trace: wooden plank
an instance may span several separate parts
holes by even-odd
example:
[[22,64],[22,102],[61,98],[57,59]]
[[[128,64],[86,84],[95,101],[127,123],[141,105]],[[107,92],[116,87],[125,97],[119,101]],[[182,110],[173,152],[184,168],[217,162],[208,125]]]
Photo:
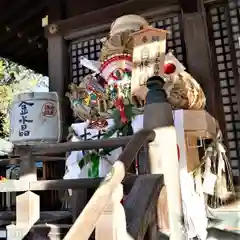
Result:
[[[74,189],[97,188],[103,179],[104,178],[95,178],[91,179],[73,179],[65,180],[61,179],[57,180],[46,180],[34,181],[28,182],[30,181],[14,180],[8,180],[0,182],[0,192],[19,192],[31,190],[32,191],[58,190],[73,189]],[[126,176],[126,177],[123,182],[124,185],[127,185],[127,187],[132,186],[132,185],[136,179],[137,175],[132,175],[130,176]]]
[[[27,147],[30,148],[33,153],[40,155],[40,154],[55,153],[61,153],[71,151],[89,150],[94,149],[106,148],[121,147],[126,145],[132,138],[132,136],[128,136],[126,137],[122,137],[110,139],[106,139],[87,141],[72,142],[68,142],[53,144],[45,144],[30,146]],[[17,148],[21,149],[21,145]]]
[[[159,219],[158,218],[160,229],[158,230],[163,231],[169,231],[170,228],[169,223],[169,216],[167,196],[166,186],[164,186],[161,190],[158,201],[158,204],[157,208]],[[165,211],[162,210],[165,209]]]
[[[124,208],[126,213],[127,225],[127,229],[129,234],[135,239],[144,239],[145,234],[147,231],[149,223],[153,224],[152,223],[153,215],[156,214],[156,209],[159,195],[160,191],[163,186],[163,175],[140,175],[136,181],[133,187],[128,196],[124,202]],[[153,240],[157,238],[149,238],[149,240]],[[154,224],[157,224],[156,219]],[[155,225],[151,227],[156,227],[156,225]]]
[[[131,14],[139,14],[148,10],[153,9],[162,8],[165,6],[170,6],[178,2],[175,0],[165,0],[151,1],[133,0],[129,0],[121,3],[110,6],[94,11],[79,15],[60,21],[55,23],[58,29],[57,34],[60,34],[62,36],[66,36],[71,33],[79,31],[83,29],[87,29],[96,26],[96,24],[101,25],[108,24],[108,27],[110,26],[109,24],[113,21],[118,17],[122,15]],[[50,34],[48,29],[52,26],[50,25],[46,27],[45,31],[46,37]]]
[[[120,147],[124,146],[129,143],[129,141],[134,139],[134,137],[132,136],[125,136],[127,137],[122,137],[110,139],[106,139],[87,141],[73,142],[69,142],[53,144],[43,144],[28,146],[17,146],[16,152],[21,151],[21,149],[25,149],[28,148],[32,153],[37,155],[49,153],[59,153],[71,151],[86,150],[98,149],[103,148],[109,148]],[[140,130],[138,137],[140,137],[140,139],[144,139],[144,143],[140,141],[135,138],[134,142],[138,143],[136,144],[141,146],[147,141],[152,141],[154,138],[154,132],[150,130],[142,130],[141,132]]]

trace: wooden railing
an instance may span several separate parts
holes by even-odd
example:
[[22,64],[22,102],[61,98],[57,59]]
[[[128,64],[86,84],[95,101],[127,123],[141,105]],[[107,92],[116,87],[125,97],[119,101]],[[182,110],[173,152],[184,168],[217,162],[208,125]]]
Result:
[[[78,218],[64,239],[88,239],[96,226],[96,239],[106,239],[106,235],[111,239],[143,239],[150,223],[151,234],[152,236],[155,228],[155,235],[157,230],[156,223],[156,204],[162,182],[162,177],[157,175],[145,176],[138,176],[132,189],[125,203],[128,224],[126,229],[125,213],[120,202],[123,196],[123,188],[121,183],[125,176],[125,174],[132,164],[138,152],[146,142],[153,141],[155,136],[154,130],[142,130],[132,136],[117,138],[109,140],[104,140],[84,141],[71,143],[45,144],[30,146],[10,146],[8,150],[16,155],[20,155],[21,161],[21,175],[20,180],[8,180],[0,183],[0,192],[26,192],[16,197],[16,225],[12,225],[8,226],[8,239],[22,239],[28,233],[31,228],[38,220],[40,215],[39,200],[39,196],[32,192],[33,191],[72,189],[95,187],[99,185],[101,179],[86,179],[37,181],[34,160],[35,156],[50,153],[55,153],[71,151],[118,147],[126,146],[114,165],[111,174],[106,177]],[[108,234],[103,233],[106,229],[106,222],[111,225]],[[132,210],[137,207],[139,210]]]

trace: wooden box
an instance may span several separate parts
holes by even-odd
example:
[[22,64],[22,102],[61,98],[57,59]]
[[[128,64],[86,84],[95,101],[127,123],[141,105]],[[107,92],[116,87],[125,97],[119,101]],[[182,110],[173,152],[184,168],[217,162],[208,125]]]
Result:
[[209,113],[204,110],[175,110],[174,113],[174,119],[177,135],[178,146],[180,151],[180,158],[179,160],[181,169],[185,169],[189,172],[193,171],[197,167],[199,166],[200,162],[198,151],[199,147],[197,141],[199,139],[215,139],[217,132],[217,122]]
[[[218,123],[209,113],[204,110],[176,110],[173,112],[174,120],[174,124],[176,129],[178,149],[179,149],[179,163],[181,174],[181,176],[188,174],[194,171],[200,166],[199,149],[198,143],[198,139],[214,139],[217,134]],[[168,211],[167,202],[167,196],[166,187],[164,187],[161,192],[159,197],[158,206],[158,217],[159,215],[158,224],[161,230],[162,231],[169,231]],[[189,184],[190,183],[182,179],[181,183],[184,185],[182,187],[188,188]]]

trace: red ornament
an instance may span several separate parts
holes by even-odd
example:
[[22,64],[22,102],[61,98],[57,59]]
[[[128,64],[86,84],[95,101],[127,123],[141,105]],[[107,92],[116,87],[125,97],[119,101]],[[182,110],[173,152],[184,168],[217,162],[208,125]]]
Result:
[[175,64],[173,63],[167,62],[169,63],[165,63],[164,66],[164,73],[167,74],[171,74],[175,72],[176,68]]
[[115,105],[116,107],[120,112],[121,121],[125,124],[128,122],[127,115],[126,117],[124,106],[123,100],[122,98],[118,98],[117,100],[116,98]]
[[177,145],[177,150],[178,158],[178,162],[180,159],[180,150],[178,144]]

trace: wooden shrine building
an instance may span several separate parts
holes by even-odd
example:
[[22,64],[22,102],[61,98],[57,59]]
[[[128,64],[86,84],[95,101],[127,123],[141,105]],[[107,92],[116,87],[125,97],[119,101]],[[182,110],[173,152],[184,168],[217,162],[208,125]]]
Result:
[[[0,0],[0,55],[50,77],[50,91],[55,91],[59,93],[64,114],[63,127],[66,131],[73,120],[68,102],[65,96],[68,85],[72,82],[77,83],[89,70],[81,66],[78,58],[83,55],[90,59],[98,59],[101,47],[100,39],[108,33],[110,25],[117,17],[126,14],[139,14],[143,16],[156,27],[170,31],[167,41],[167,49],[173,49],[177,57],[201,85],[207,98],[207,109],[219,122],[224,135],[224,139],[228,150],[235,179],[239,179],[240,171],[240,0],[120,0],[90,0],[86,1],[76,0],[40,0],[36,1],[26,0]],[[43,178],[48,179],[59,178],[63,176],[64,168],[64,161],[46,162]],[[56,206],[58,195],[52,193],[52,204],[49,208]],[[55,160],[64,159],[64,156],[57,156]]]

